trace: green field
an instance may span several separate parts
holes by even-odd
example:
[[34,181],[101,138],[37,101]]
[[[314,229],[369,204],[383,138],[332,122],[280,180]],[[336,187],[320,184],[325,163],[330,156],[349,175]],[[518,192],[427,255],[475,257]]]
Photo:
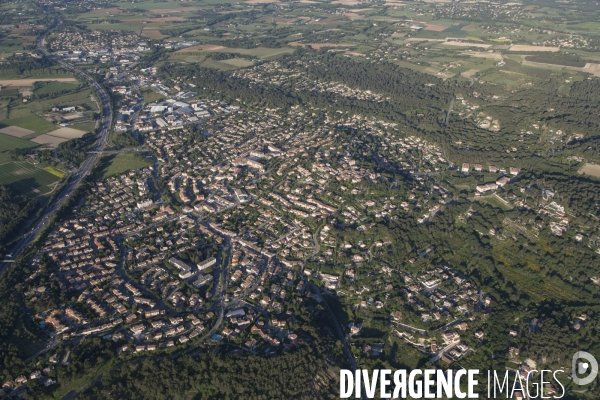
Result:
[[[254,65],[253,61],[251,60],[240,58],[234,58],[223,60],[215,60],[206,55],[205,52],[191,52],[187,53],[173,53],[170,58],[171,60],[182,61],[189,63],[199,64],[204,67],[213,68],[223,70],[233,70],[238,68],[242,68]],[[162,98],[163,97],[157,94],[158,98]],[[145,99],[146,95],[144,95]]]
[[76,123],[69,126],[71,128],[78,129],[87,132],[94,132],[95,124],[94,120],[89,122],[80,123],[78,124]]
[[223,70],[233,70],[237,68],[232,65],[228,64],[221,61],[217,61],[209,58],[210,59],[207,59],[201,64],[203,67],[212,68]]
[[475,198],[475,200],[480,202],[489,204],[495,207],[505,210],[510,210],[512,207],[506,204],[499,199],[493,195],[488,195],[483,197]]
[[280,55],[293,53],[294,49],[289,47],[275,48],[257,47],[252,49],[234,48],[229,48],[219,49],[215,51],[217,52],[238,53],[257,57],[263,59],[267,59],[276,57]]
[[142,157],[141,153],[118,153],[120,154],[105,157],[101,159],[97,175],[100,180],[114,175],[118,175],[128,171],[144,168],[153,164],[151,160]]
[[34,147],[38,146],[38,144],[7,135],[0,133],[0,163],[5,163],[12,160],[11,159],[9,152],[14,149],[19,148],[27,148]]
[[32,108],[27,105],[13,107],[11,107],[8,118],[0,121],[0,123],[7,125],[14,125],[34,131],[38,134],[46,133],[56,129],[56,125],[49,122],[34,114]]
[[[90,90],[82,90],[77,92],[64,94],[58,97],[32,101],[29,103],[22,103],[17,100],[13,100],[8,113],[4,113],[0,112],[0,116],[5,117],[0,120],[0,124],[8,126],[13,125],[32,130],[38,135],[57,129],[57,125],[49,122],[42,118],[53,107],[58,105],[63,106],[72,105],[70,106],[87,105],[91,109],[97,109],[95,103],[90,100]],[[50,82],[59,85],[65,85],[64,82]],[[77,87],[74,84],[66,83],[72,88]],[[50,87],[49,83],[46,87]],[[74,127],[80,129],[84,128]],[[67,88],[65,86],[60,87]]]
[[152,90],[143,90],[142,93],[144,100],[145,103],[151,103],[156,102],[160,100],[164,100],[165,98],[163,95]]
[[9,185],[19,192],[25,194],[32,196],[36,196],[49,193],[53,188],[54,184],[60,180],[60,178],[49,172],[43,169],[38,168],[27,162],[11,162],[0,165],[0,184]]
[[142,27],[141,23],[136,25],[130,24],[118,23],[113,24],[87,24],[88,29],[93,30],[112,30],[133,31],[139,33],[141,32]]
[[233,59],[229,59],[221,61],[223,63],[231,65],[237,67],[247,67],[253,65],[253,62],[250,60],[239,58],[231,58]]
[[207,56],[203,53],[197,52],[199,53],[175,53],[171,54],[170,59],[170,60],[179,61],[185,61],[183,62],[202,64],[207,58]]
[[63,91],[69,90],[73,90],[77,88],[79,84],[75,82],[76,83],[66,82],[48,82],[43,84],[33,92],[38,95],[40,94],[44,94],[59,93]]
[[44,170],[59,178],[63,178],[65,175],[65,173],[56,169],[56,168],[50,166],[42,168],[44,169]]

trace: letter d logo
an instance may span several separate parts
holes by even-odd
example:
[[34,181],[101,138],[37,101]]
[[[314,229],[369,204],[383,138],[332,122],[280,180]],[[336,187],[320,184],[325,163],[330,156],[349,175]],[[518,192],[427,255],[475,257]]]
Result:
[[[590,383],[597,377],[598,373],[598,363],[594,356],[587,352],[579,351],[573,355],[572,362],[572,378],[574,383],[578,385],[586,385]],[[589,372],[589,377],[581,378],[577,375]]]

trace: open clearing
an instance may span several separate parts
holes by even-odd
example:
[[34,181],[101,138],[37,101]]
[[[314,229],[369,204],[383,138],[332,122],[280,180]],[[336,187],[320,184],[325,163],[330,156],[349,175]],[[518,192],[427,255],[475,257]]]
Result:
[[48,146],[56,148],[60,143],[68,141],[70,139],[61,138],[44,134],[31,139],[31,142],[38,143],[36,144],[48,145]]
[[123,9],[116,7],[111,7],[113,8],[108,8],[92,10],[90,13],[93,14],[112,14],[119,13],[123,12]]
[[421,42],[425,41],[430,42],[443,42],[446,40],[444,39],[425,38],[407,38],[403,41],[408,42]]
[[461,55],[467,55],[472,57],[489,59],[496,60],[502,60],[503,58],[502,54],[497,53],[479,52],[472,52],[466,51],[468,52],[461,53]]
[[273,48],[259,47],[249,49],[239,48],[234,48],[212,45],[200,45],[198,46],[189,47],[175,52],[175,54],[190,53],[191,56],[195,52],[205,51],[209,52],[213,51],[218,52],[237,53],[257,57],[262,59],[266,59],[283,54],[293,53],[294,49],[290,47]]
[[141,36],[146,37],[152,39],[161,39],[167,37],[167,36],[162,34],[159,29],[160,28],[154,28],[144,27],[141,33]]
[[600,64],[594,63],[587,63],[582,69],[583,72],[585,72],[593,74],[596,76],[600,76]]
[[275,3],[279,3],[279,1],[277,0],[246,0],[243,2],[250,4],[264,4]]
[[600,178],[600,165],[588,163],[586,163],[578,172],[579,174],[583,174],[592,176],[598,178]]
[[100,167],[98,175],[103,179],[114,175],[118,175],[131,170],[140,169],[151,165],[154,163],[149,159],[144,158],[138,153],[119,153],[119,154],[103,157],[100,161]]
[[474,76],[477,73],[481,71],[475,69],[471,69],[466,71],[465,71],[461,73],[462,76],[466,78],[470,78]]
[[513,45],[508,49],[511,51],[530,51],[553,52],[557,52],[561,49],[558,47],[543,46],[523,45]]
[[176,53],[188,52],[199,51],[214,51],[224,49],[227,47],[216,45],[198,45],[196,46],[189,47],[179,50],[177,50]]
[[16,87],[29,86],[33,86],[35,82],[44,81],[72,82],[77,82],[76,78],[29,78],[25,79],[16,79],[0,80],[0,84],[3,88],[8,87]]
[[151,12],[157,14],[168,14],[175,13],[190,12],[200,10],[200,8],[196,7],[184,7],[180,8],[165,8],[148,10]]
[[15,137],[19,138],[30,135],[35,133],[35,131],[30,130],[16,126],[8,126],[8,127],[0,129],[0,133],[2,133]]
[[65,175],[65,173],[54,168],[55,167],[47,166],[49,167],[42,168],[46,171],[59,178],[63,178]]
[[466,42],[450,41],[446,41],[441,44],[446,45],[454,46],[467,47],[475,47],[486,48],[486,49],[492,46],[493,45],[488,44],[472,43]]
[[231,65],[235,67],[247,67],[253,65],[254,63],[250,60],[239,58],[231,58],[233,59],[229,59],[221,61],[223,63]]
[[59,93],[76,89],[79,85],[78,82],[61,82],[51,81],[43,84],[43,86],[36,89],[35,92],[36,95],[45,94]]
[[288,43],[289,45],[294,46],[301,46],[303,47],[307,46],[313,49],[318,50],[325,47],[353,47],[356,45],[354,44],[332,43],[302,43],[295,41],[297,42],[292,42]]
[[45,170],[38,168],[27,162],[11,162],[0,165],[0,184],[9,185],[19,192],[28,195],[35,196],[48,193],[53,189],[54,185],[60,178]]
[[448,28],[446,27],[448,26],[436,25],[428,25],[423,29],[429,31],[440,32]]
[[357,0],[335,0],[331,2],[331,4],[335,4],[352,5],[358,5],[363,4],[361,1]]
[[151,24],[159,24],[169,22],[184,22],[188,20],[186,19],[181,17],[175,16],[170,16],[168,17],[154,17],[150,19],[146,18],[131,18],[126,21],[129,21],[144,22],[144,21]]
[[460,29],[466,31],[471,31],[475,30],[479,28],[479,25],[475,23],[464,26]]
[[48,135],[60,138],[70,139],[82,137],[86,132],[81,130],[75,129],[73,128],[63,127],[61,128],[48,133]]

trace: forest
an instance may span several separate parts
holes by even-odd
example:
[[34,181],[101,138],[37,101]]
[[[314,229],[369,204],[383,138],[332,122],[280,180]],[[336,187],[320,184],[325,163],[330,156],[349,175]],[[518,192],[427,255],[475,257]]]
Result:
[[88,132],[80,138],[72,139],[65,142],[59,144],[58,149],[61,155],[62,159],[76,166],[80,164],[84,161],[86,155],[86,151],[95,143],[96,139],[96,134]]
[[586,66],[586,61],[576,54],[562,53],[548,53],[544,54],[530,55],[526,57],[528,61],[551,64],[574,67],[578,67],[580,68]]
[[38,201],[30,198],[25,195],[16,193],[10,186],[4,185],[0,185],[0,252],[4,253],[6,250],[5,246],[13,240],[22,227],[23,222],[33,214],[37,209],[38,205]]
[[297,349],[289,353],[271,358],[254,356],[238,351],[238,354],[203,353],[197,356],[181,356],[176,359],[166,358],[159,360],[148,359],[140,363],[134,362],[113,370],[103,378],[100,384],[89,389],[82,394],[82,399],[112,399],[117,398],[140,399],[188,398],[201,399],[237,399],[241,398],[263,400],[279,398],[310,399],[333,399],[338,397],[336,381],[339,376],[339,369],[333,367],[323,355],[329,351],[328,345],[315,341],[309,345],[304,343]]
[[27,54],[22,54],[20,55],[13,55],[7,58],[5,62],[0,63],[0,76],[6,77],[21,76],[27,76],[31,75],[35,76],[58,75],[64,75],[67,73],[62,70],[56,68],[50,60],[43,56],[39,58],[32,57]]

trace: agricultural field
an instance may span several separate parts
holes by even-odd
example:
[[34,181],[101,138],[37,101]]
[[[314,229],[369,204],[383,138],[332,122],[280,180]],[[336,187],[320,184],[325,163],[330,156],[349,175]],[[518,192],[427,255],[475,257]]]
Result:
[[511,51],[515,51],[536,52],[556,52],[560,51],[560,47],[545,46],[523,45],[513,45],[508,49]]
[[210,58],[208,58],[199,64],[202,66],[208,68],[212,68],[222,70],[233,70],[237,68],[237,67],[230,64],[224,63],[226,62],[214,60]]
[[79,138],[83,136],[86,132],[81,130],[76,129],[67,127],[62,127],[54,131],[48,133],[48,136],[49,135],[61,138],[70,139]]
[[40,86],[33,91],[37,95],[45,94],[60,93],[65,91],[69,91],[73,90],[77,88],[79,84],[75,82],[65,81],[52,81]]
[[0,129],[0,133],[1,133],[15,137],[20,138],[22,137],[31,135],[35,133],[35,132],[30,130],[15,126],[8,126],[8,127]]
[[41,145],[46,146],[53,148],[57,148],[60,144],[69,140],[69,139],[53,136],[46,134],[42,134],[30,140],[30,141]]
[[207,52],[215,52],[234,53],[246,55],[263,59],[270,59],[285,54],[289,54],[293,53],[294,49],[289,47],[279,48],[275,48],[257,47],[252,49],[232,48],[215,45],[201,45],[199,46],[191,47],[175,52],[175,56],[195,56],[196,54],[200,56]]
[[56,174],[43,169],[38,168],[28,162],[9,162],[0,165],[0,184],[9,185],[20,193],[32,196],[44,195],[52,191],[56,184],[61,179]]
[[[82,137],[85,133],[90,131],[94,129],[82,130],[69,127],[62,127],[48,133],[37,136],[29,140],[35,143],[55,148],[61,143],[68,141],[68,140]],[[89,125],[94,123],[88,123]]]
[[239,67],[241,68],[250,66],[254,64],[251,60],[249,60],[241,58],[231,58],[233,59],[229,59],[221,61],[223,63],[231,65],[235,67]]
[[0,85],[2,88],[19,87],[32,87],[37,82],[59,82],[63,83],[67,82],[72,83],[76,83],[78,79],[72,78],[25,78],[21,79],[0,79]]
[[89,121],[91,122],[76,123],[76,122],[71,125],[69,127],[77,130],[85,132],[83,133],[89,132],[93,132],[95,128],[96,123],[93,121]]
[[9,152],[12,150],[19,148],[30,148],[38,146],[37,144],[11,136],[6,135],[0,133],[0,163],[4,163],[10,161],[11,159]]
[[50,123],[37,114],[30,104],[21,104],[17,105],[13,103],[10,107],[8,117],[0,121],[4,125],[16,126],[33,131],[37,134],[42,134],[50,131],[56,128],[55,124]]
[[51,166],[48,166],[43,168],[44,170],[61,179],[66,175],[65,173]]
[[[91,93],[89,89],[85,89],[74,92],[67,93],[56,97],[40,99],[36,99],[27,103],[23,103],[17,99],[13,99],[10,103],[3,119],[0,119],[0,123],[4,126],[15,126],[33,132],[26,138],[32,138],[36,135],[42,135],[58,129],[57,122],[50,122],[51,110],[54,107],[79,106],[88,111],[82,115],[92,119],[94,109],[97,110],[96,103],[89,98]],[[73,85],[69,81],[68,85]],[[65,83],[59,83],[64,85]]]

